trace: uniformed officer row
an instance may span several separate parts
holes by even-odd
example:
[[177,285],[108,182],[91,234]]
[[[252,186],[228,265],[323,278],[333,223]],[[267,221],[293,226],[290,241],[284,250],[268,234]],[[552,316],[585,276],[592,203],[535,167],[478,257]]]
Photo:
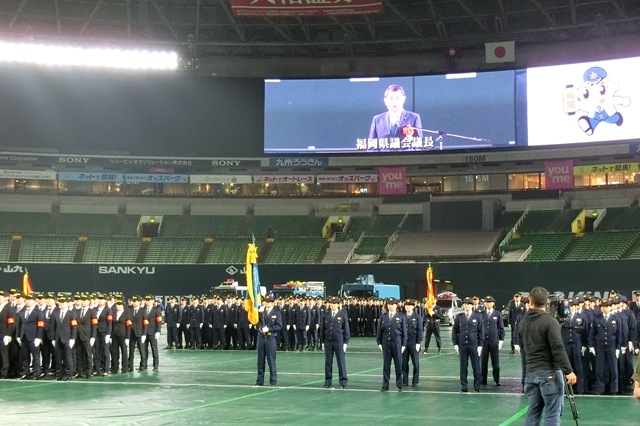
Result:
[[162,313],[155,300],[149,295],[144,298],[137,296],[131,297],[131,306],[125,306],[123,300],[101,294],[90,296],[77,294],[70,298],[62,295],[56,298],[50,293],[24,296],[16,291],[8,292],[0,291],[0,378],[37,379],[54,377],[60,380],[70,380],[77,377],[90,378],[97,375],[106,376],[120,372],[124,374],[133,371],[136,349],[139,354],[138,372],[146,370],[148,365],[148,351],[153,355],[152,367],[156,371],[159,367],[159,355],[157,341],[162,329]]

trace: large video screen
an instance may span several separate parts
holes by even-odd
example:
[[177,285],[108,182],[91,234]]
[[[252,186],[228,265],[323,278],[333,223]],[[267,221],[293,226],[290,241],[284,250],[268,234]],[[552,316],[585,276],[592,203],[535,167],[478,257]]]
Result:
[[466,150],[571,144],[606,143],[640,138],[640,121],[633,118],[640,116],[640,87],[634,74],[640,67],[640,58],[623,59],[518,70],[447,75],[386,78],[316,80],[274,80],[265,82],[265,153],[328,153],[435,152],[445,150]]
[[449,75],[387,78],[313,80],[266,80],[265,85],[265,153],[372,153],[508,147],[516,145],[516,71],[492,72]]

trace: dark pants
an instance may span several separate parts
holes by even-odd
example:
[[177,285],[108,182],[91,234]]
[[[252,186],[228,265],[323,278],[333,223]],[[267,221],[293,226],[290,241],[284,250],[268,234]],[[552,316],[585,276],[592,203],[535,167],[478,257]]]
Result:
[[[21,363],[21,374],[26,375],[32,374],[35,376],[41,375],[40,352],[39,348],[35,346],[34,342],[29,341],[24,337],[21,342],[21,351],[20,355]],[[31,366],[33,367],[33,371],[31,371]]]
[[96,371],[101,374],[109,371],[111,354],[110,348],[110,344],[105,341],[106,333],[97,333],[97,335],[94,347],[95,347],[95,361]]
[[40,346],[42,357],[42,371],[45,375],[49,374],[50,370],[55,370],[56,363],[55,360],[55,349],[51,339],[45,336],[42,341],[41,348]]
[[401,345],[393,341],[389,341],[383,340],[382,344],[383,356],[383,382],[382,389],[389,389],[391,361],[393,360],[394,366],[395,367],[396,383],[397,388],[402,389],[402,358]]
[[141,337],[134,337],[132,336],[130,340],[129,346],[128,367],[128,371],[133,371],[134,367],[133,365],[136,346],[138,348],[141,359],[140,360],[140,368],[146,368],[148,355],[147,353],[146,346],[142,341]]
[[601,394],[605,392],[615,393],[618,392],[618,381],[617,360],[615,356],[615,348],[612,346],[604,346],[600,347],[596,347],[595,367],[596,377],[596,393]]
[[167,326],[167,344],[168,346],[177,347],[178,345],[179,333],[177,324],[175,325]]
[[498,384],[500,383],[500,372],[499,355],[498,342],[488,342],[488,339],[485,339],[485,345],[483,348],[481,357],[482,373],[481,372],[482,378],[481,380],[482,384],[486,384],[488,376],[488,366],[489,358],[491,358],[492,372],[493,378],[495,383]]
[[307,331],[305,330],[305,326],[300,326],[302,327],[297,327],[296,334],[296,347],[303,350],[307,343]]
[[265,359],[269,366],[270,380],[270,385],[277,385],[276,351],[276,340],[274,336],[265,336],[259,333],[257,340],[257,351],[258,359],[257,364],[258,372],[256,384],[260,385],[264,385],[265,365]]
[[196,348],[202,346],[201,331],[199,325],[196,325],[189,328],[190,332],[190,344],[191,348]]
[[332,386],[332,376],[333,358],[335,353],[335,355],[338,368],[340,386],[347,386],[347,375],[345,357],[342,341],[328,340],[330,341],[325,341],[324,352],[325,350],[325,380],[324,384],[328,386]]
[[409,377],[409,361],[411,358],[411,363],[413,366],[412,385],[417,385],[419,382],[419,351],[416,350],[416,344],[417,343],[413,342],[408,343],[402,356],[402,365],[403,381],[403,385],[407,386]]
[[128,339],[123,336],[121,337],[112,337],[112,342],[110,346],[111,352],[111,373],[117,373],[119,363],[122,358],[122,363],[121,370],[123,374],[128,372],[128,362],[127,345],[126,343]]
[[251,346],[251,342],[249,328],[248,326],[241,326],[237,328],[238,344],[238,348],[243,349],[249,348]]
[[459,345],[460,371],[460,378],[461,390],[468,390],[468,384],[467,380],[468,370],[468,363],[471,362],[474,379],[474,390],[480,390],[481,376],[479,358],[477,352],[477,346],[473,345]]
[[222,348],[225,342],[225,329],[223,328],[214,328],[213,331],[213,347],[216,348]]
[[73,372],[74,365],[72,351],[68,343],[64,343],[58,338],[55,345],[56,371],[57,378],[66,377],[71,377]]
[[583,372],[584,365],[581,352],[581,343],[569,342],[565,344],[566,352],[572,367],[577,376],[576,393],[585,393],[585,383],[584,370]]
[[75,347],[76,349],[76,372],[79,374],[84,374],[88,376],[92,375],[93,361],[93,349],[90,344],[89,340],[83,341],[77,338]]
[[185,347],[189,346],[190,342],[190,336],[189,329],[186,324],[180,324],[178,331],[178,346],[182,346],[184,339],[184,347]]
[[427,351],[429,347],[432,335],[435,337],[437,348],[439,349],[441,348],[441,344],[440,329],[439,327],[435,328],[427,328],[426,332],[425,345],[425,351]]
[[[159,367],[159,358],[158,343],[155,334],[147,335],[145,343],[145,351],[147,354],[147,358],[148,360],[149,348],[151,348],[151,352],[153,359],[153,368],[156,369]],[[143,363],[145,364],[140,364],[146,369],[147,367],[147,362]]]
[[3,340],[4,336],[0,336],[0,379],[4,379],[8,377],[9,367],[9,345],[5,345]]

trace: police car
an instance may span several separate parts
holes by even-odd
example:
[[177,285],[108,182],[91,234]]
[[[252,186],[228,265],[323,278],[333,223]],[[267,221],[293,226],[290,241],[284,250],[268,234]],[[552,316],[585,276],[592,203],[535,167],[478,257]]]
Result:
[[436,304],[440,307],[442,311],[442,315],[441,324],[446,325],[452,325],[455,317],[459,313],[463,312],[462,301],[455,293],[449,291],[445,291],[436,295]]

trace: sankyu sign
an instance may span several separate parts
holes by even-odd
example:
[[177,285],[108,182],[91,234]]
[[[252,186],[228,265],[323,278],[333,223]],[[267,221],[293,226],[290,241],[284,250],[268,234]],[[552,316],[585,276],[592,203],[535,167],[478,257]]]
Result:
[[129,275],[151,275],[155,274],[155,267],[151,267],[127,266],[98,266],[98,274],[106,274]]
[[190,183],[197,184],[248,184],[252,183],[252,177],[249,175],[240,176],[234,175],[190,175]]
[[391,195],[406,194],[406,167],[379,167],[378,182],[378,195]]
[[544,165],[545,181],[545,189],[553,190],[556,189],[568,189],[574,187],[574,179],[573,160],[560,160],[558,161],[545,161]]

